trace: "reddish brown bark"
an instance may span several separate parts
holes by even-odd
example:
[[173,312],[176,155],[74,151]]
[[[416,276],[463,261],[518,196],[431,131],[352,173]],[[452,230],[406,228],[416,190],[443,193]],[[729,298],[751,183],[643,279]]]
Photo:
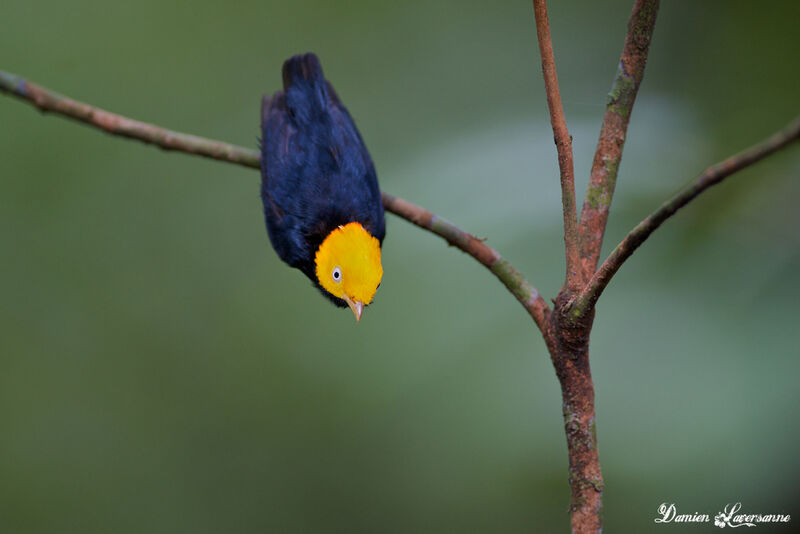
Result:
[[590,181],[583,206],[578,230],[580,245],[580,260],[581,278],[584,282],[589,280],[594,272],[598,262],[626,135],[632,109],[643,76],[659,4],[659,0],[636,0],[628,25],[628,30],[615,81],[609,94],[600,135],[591,170]]
[[549,353],[561,386],[563,413],[569,456],[569,481],[572,495],[570,508],[572,533],[598,533],[602,527],[602,478],[595,429],[594,391],[589,364],[588,344],[592,318],[582,317],[580,322],[572,321],[563,313],[567,304],[581,288],[583,276],[579,259],[579,240],[575,201],[572,143],[564,115],[557,78],[545,0],[533,0],[542,66],[552,127],[558,154],[562,195],[566,265],[565,283],[550,315],[545,338]]
[[545,339],[562,391],[562,408],[568,449],[569,471],[569,482],[571,490],[571,502],[570,507],[572,532],[578,534],[598,533],[602,530],[603,480],[599,458],[595,421],[594,390],[589,362],[589,340],[593,318],[593,313],[575,320],[568,314],[568,296],[563,292],[558,298],[550,315]]
[[579,257],[579,248],[574,181],[574,172],[572,140],[568,130],[561,100],[547,13],[546,0],[533,0],[534,11],[544,80],[549,111],[558,157],[562,198],[566,267],[566,284],[570,291],[576,291],[580,288]]

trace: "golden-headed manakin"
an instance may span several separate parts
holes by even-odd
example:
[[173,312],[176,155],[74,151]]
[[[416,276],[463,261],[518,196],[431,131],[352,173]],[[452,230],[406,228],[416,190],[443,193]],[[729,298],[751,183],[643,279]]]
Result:
[[361,318],[364,307],[371,303],[382,278],[381,247],[385,234],[384,211],[374,166],[363,141],[350,115],[325,77],[316,54],[308,53],[290,58],[283,65],[283,90],[263,98],[261,154],[262,185],[261,192],[268,234],[273,247],[282,261],[306,274],[320,291],[338,306],[351,308],[357,320]]

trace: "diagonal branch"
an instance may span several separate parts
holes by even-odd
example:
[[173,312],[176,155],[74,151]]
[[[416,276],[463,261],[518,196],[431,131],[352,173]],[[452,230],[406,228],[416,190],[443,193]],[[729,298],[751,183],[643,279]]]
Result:
[[383,201],[386,209],[404,219],[445,239],[449,244],[457,247],[477,260],[495,274],[530,314],[541,331],[546,335],[546,321],[550,311],[544,299],[516,268],[481,240],[457,227],[448,221],[422,208],[402,199],[383,193]]
[[581,317],[590,311],[614,275],[622,265],[645,240],[665,221],[683,207],[713,185],[720,183],[726,178],[743,169],[754,164],[781,149],[800,139],[800,116],[783,129],[761,142],[708,168],[690,184],[637,225],[620,243],[603,263],[580,294],[572,304],[572,315]]
[[533,0],[542,67],[552,128],[557,149],[562,195],[563,216],[566,264],[566,288],[571,293],[577,292],[580,286],[578,235],[576,209],[572,139],[568,131],[560,95],[546,5],[546,0]]
[[630,117],[636,96],[643,76],[660,0],[636,0],[628,24],[628,30],[615,81],[608,96],[607,104],[599,139],[591,170],[590,180],[583,206],[579,226],[581,277],[585,282],[592,276],[598,263],[607,221]]
[[110,134],[139,140],[148,144],[153,144],[165,150],[178,151],[255,168],[260,168],[258,151],[196,136],[168,130],[157,126],[132,119],[103,110],[82,102],[76,101],[10,73],[0,71],[0,91],[9,93],[36,106],[43,112],[53,112],[90,125],[103,130]]
[[[114,135],[135,139],[167,150],[178,151],[258,169],[260,165],[260,156],[258,151],[188,134],[168,130],[155,125],[138,121],[94,107],[88,104],[73,100],[10,73],[0,71],[0,91],[11,94],[34,105],[43,112],[53,112],[100,129]],[[522,274],[485,243],[447,221],[416,205],[382,192],[383,203],[387,210],[408,221],[443,238],[450,244],[457,247],[488,268],[517,299],[531,316],[542,332],[546,336],[546,320],[550,311],[544,299]]]

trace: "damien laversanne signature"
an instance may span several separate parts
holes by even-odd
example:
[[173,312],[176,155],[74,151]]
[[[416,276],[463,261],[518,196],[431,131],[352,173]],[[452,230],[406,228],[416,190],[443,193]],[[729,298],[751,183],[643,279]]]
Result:
[[[720,528],[730,527],[735,528],[744,526],[753,527],[760,523],[788,523],[791,519],[790,514],[749,514],[739,513],[742,508],[741,502],[733,504],[727,504],[722,511],[714,515],[714,525]],[[681,514],[674,503],[662,503],[657,510],[658,515],[655,519],[655,523],[700,523],[711,522],[711,515],[701,513]]]

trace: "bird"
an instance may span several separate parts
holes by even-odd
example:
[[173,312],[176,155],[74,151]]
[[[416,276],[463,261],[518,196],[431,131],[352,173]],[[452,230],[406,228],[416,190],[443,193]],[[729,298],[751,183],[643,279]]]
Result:
[[359,323],[365,308],[372,302],[383,277],[381,249],[385,235],[385,219],[380,190],[374,165],[356,125],[331,84],[325,77],[318,57],[313,52],[287,58],[282,67],[283,90],[262,98],[261,129],[261,194],[267,231],[272,247],[282,261],[305,274],[325,297],[341,308],[349,307]]

